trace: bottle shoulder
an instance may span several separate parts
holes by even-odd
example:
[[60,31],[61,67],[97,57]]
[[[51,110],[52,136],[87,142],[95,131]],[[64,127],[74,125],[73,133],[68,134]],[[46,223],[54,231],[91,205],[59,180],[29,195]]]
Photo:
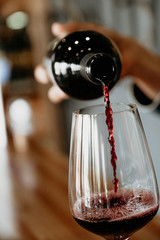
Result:
[[55,61],[65,61],[69,63],[74,61],[74,63],[80,63],[80,60],[86,55],[92,53],[106,53],[112,56],[118,55],[117,49],[115,47],[110,40],[101,34],[97,32],[91,31],[79,31],[71,34],[62,39],[57,45],[54,50],[53,54],[55,55],[54,58]]

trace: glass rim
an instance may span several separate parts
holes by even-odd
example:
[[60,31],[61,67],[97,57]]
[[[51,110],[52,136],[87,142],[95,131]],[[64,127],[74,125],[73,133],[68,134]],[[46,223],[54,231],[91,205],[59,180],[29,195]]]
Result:
[[[133,111],[136,112],[138,109],[136,105],[137,104],[129,103],[124,103],[120,102],[118,103],[114,102],[116,103],[111,103],[112,111],[113,109],[113,114],[118,113]],[[104,108],[105,108],[105,104],[99,104],[95,105],[92,105],[81,108],[78,109],[73,112],[74,117],[75,116],[78,115],[78,116],[82,115],[95,116],[99,115],[103,115],[105,114],[105,110],[104,112],[96,113],[87,113],[87,110],[96,108],[100,108],[99,109],[103,107]],[[119,109],[115,110],[114,108],[115,106],[119,106]],[[84,110],[84,114],[83,112]]]

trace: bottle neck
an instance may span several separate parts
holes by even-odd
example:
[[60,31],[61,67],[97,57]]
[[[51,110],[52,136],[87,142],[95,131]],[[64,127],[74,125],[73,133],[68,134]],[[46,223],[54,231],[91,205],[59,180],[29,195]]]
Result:
[[102,85],[109,85],[110,82],[115,79],[116,73],[116,64],[114,59],[110,55],[103,53],[99,53],[93,54],[95,53],[91,53],[89,54],[88,54],[82,59],[81,64],[82,68],[81,73],[85,78],[95,84]]

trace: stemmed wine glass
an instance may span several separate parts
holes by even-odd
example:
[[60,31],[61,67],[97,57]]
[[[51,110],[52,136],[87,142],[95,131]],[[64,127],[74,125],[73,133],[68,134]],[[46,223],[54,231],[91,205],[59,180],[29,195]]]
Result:
[[[71,213],[78,224],[84,228],[109,240],[116,239],[128,239],[133,233],[141,228],[146,224],[154,217],[158,210],[159,204],[159,198],[157,182],[147,142],[138,111],[136,106],[132,104],[112,104],[113,116],[113,134],[115,142],[115,150],[117,158],[115,167],[113,173],[113,166],[111,163],[111,155],[112,153],[110,144],[108,140],[108,128],[106,122],[106,117],[104,109],[104,105],[93,106],[79,110],[73,113],[72,123],[71,138],[69,168],[69,202]],[[118,186],[116,190],[114,177],[118,180]]]

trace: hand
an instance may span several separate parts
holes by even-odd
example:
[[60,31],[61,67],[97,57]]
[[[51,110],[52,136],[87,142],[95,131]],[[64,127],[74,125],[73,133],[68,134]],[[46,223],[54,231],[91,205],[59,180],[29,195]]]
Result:
[[[60,39],[64,37],[68,34],[80,30],[91,30],[99,32],[109,38],[113,40],[113,41],[117,46],[120,52],[122,63],[122,67],[121,78],[128,76],[132,76],[136,83],[145,94],[151,99],[155,97],[160,91],[160,58],[154,54],[146,48],[145,48],[132,38],[125,36],[123,36],[118,33],[101,26],[91,23],[80,23],[70,22],[65,24],[56,23],[52,25],[52,32],[56,37]],[[57,86],[53,86],[49,91],[49,95],[50,99],[54,102],[59,102],[70,97],[63,93]],[[40,71],[40,67],[35,70],[36,76],[38,80],[44,83],[49,81],[49,79],[46,72],[44,72],[44,68],[41,67],[41,79],[38,75],[38,71]]]
[[[48,96],[51,101],[55,103],[59,103],[64,100],[69,98],[69,96],[62,91],[57,85],[53,85],[49,90],[48,92]],[[34,74],[37,80],[38,81],[43,84],[47,84],[50,80],[48,75],[46,71],[44,66],[41,64],[39,65],[35,68]]]
[[120,52],[120,53],[122,60],[122,70],[121,77],[123,77],[128,76],[131,71],[132,66],[133,68],[133,64],[135,61],[135,55],[138,50],[138,45],[136,41],[132,38],[123,36],[114,31],[107,29],[106,28],[96,24],[90,23],[81,23],[73,22],[69,22],[65,24],[61,24],[57,23],[53,24],[51,29],[53,34],[58,38],[62,38],[71,33],[75,31],[82,30],[89,30],[96,31],[104,35],[112,40],[117,46]]
[[[73,23],[69,22],[71,23],[61,24],[57,23],[53,24],[51,29],[54,36],[55,36],[60,39],[72,32],[80,30],[90,30],[97,31],[111,38],[116,44],[121,46],[120,52],[123,53],[122,60],[123,62],[125,59],[126,64],[121,64],[126,67],[124,68],[123,66],[121,77],[125,76],[129,70],[129,61],[123,57],[126,55],[126,58],[131,59],[131,55],[129,58],[129,54],[125,54],[125,49],[127,48],[123,47],[127,44],[128,46],[132,40],[128,41],[127,39],[124,41],[125,38],[110,30],[108,30],[102,27],[95,24],[89,23]],[[62,91],[58,86],[55,85],[50,88],[48,95],[51,101],[55,103],[61,102],[63,100],[69,98],[69,96]],[[35,72],[35,76],[38,81],[44,84],[49,82],[49,78],[45,69],[43,65],[40,65],[36,67]],[[127,49],[130,49],[129,45]]]

